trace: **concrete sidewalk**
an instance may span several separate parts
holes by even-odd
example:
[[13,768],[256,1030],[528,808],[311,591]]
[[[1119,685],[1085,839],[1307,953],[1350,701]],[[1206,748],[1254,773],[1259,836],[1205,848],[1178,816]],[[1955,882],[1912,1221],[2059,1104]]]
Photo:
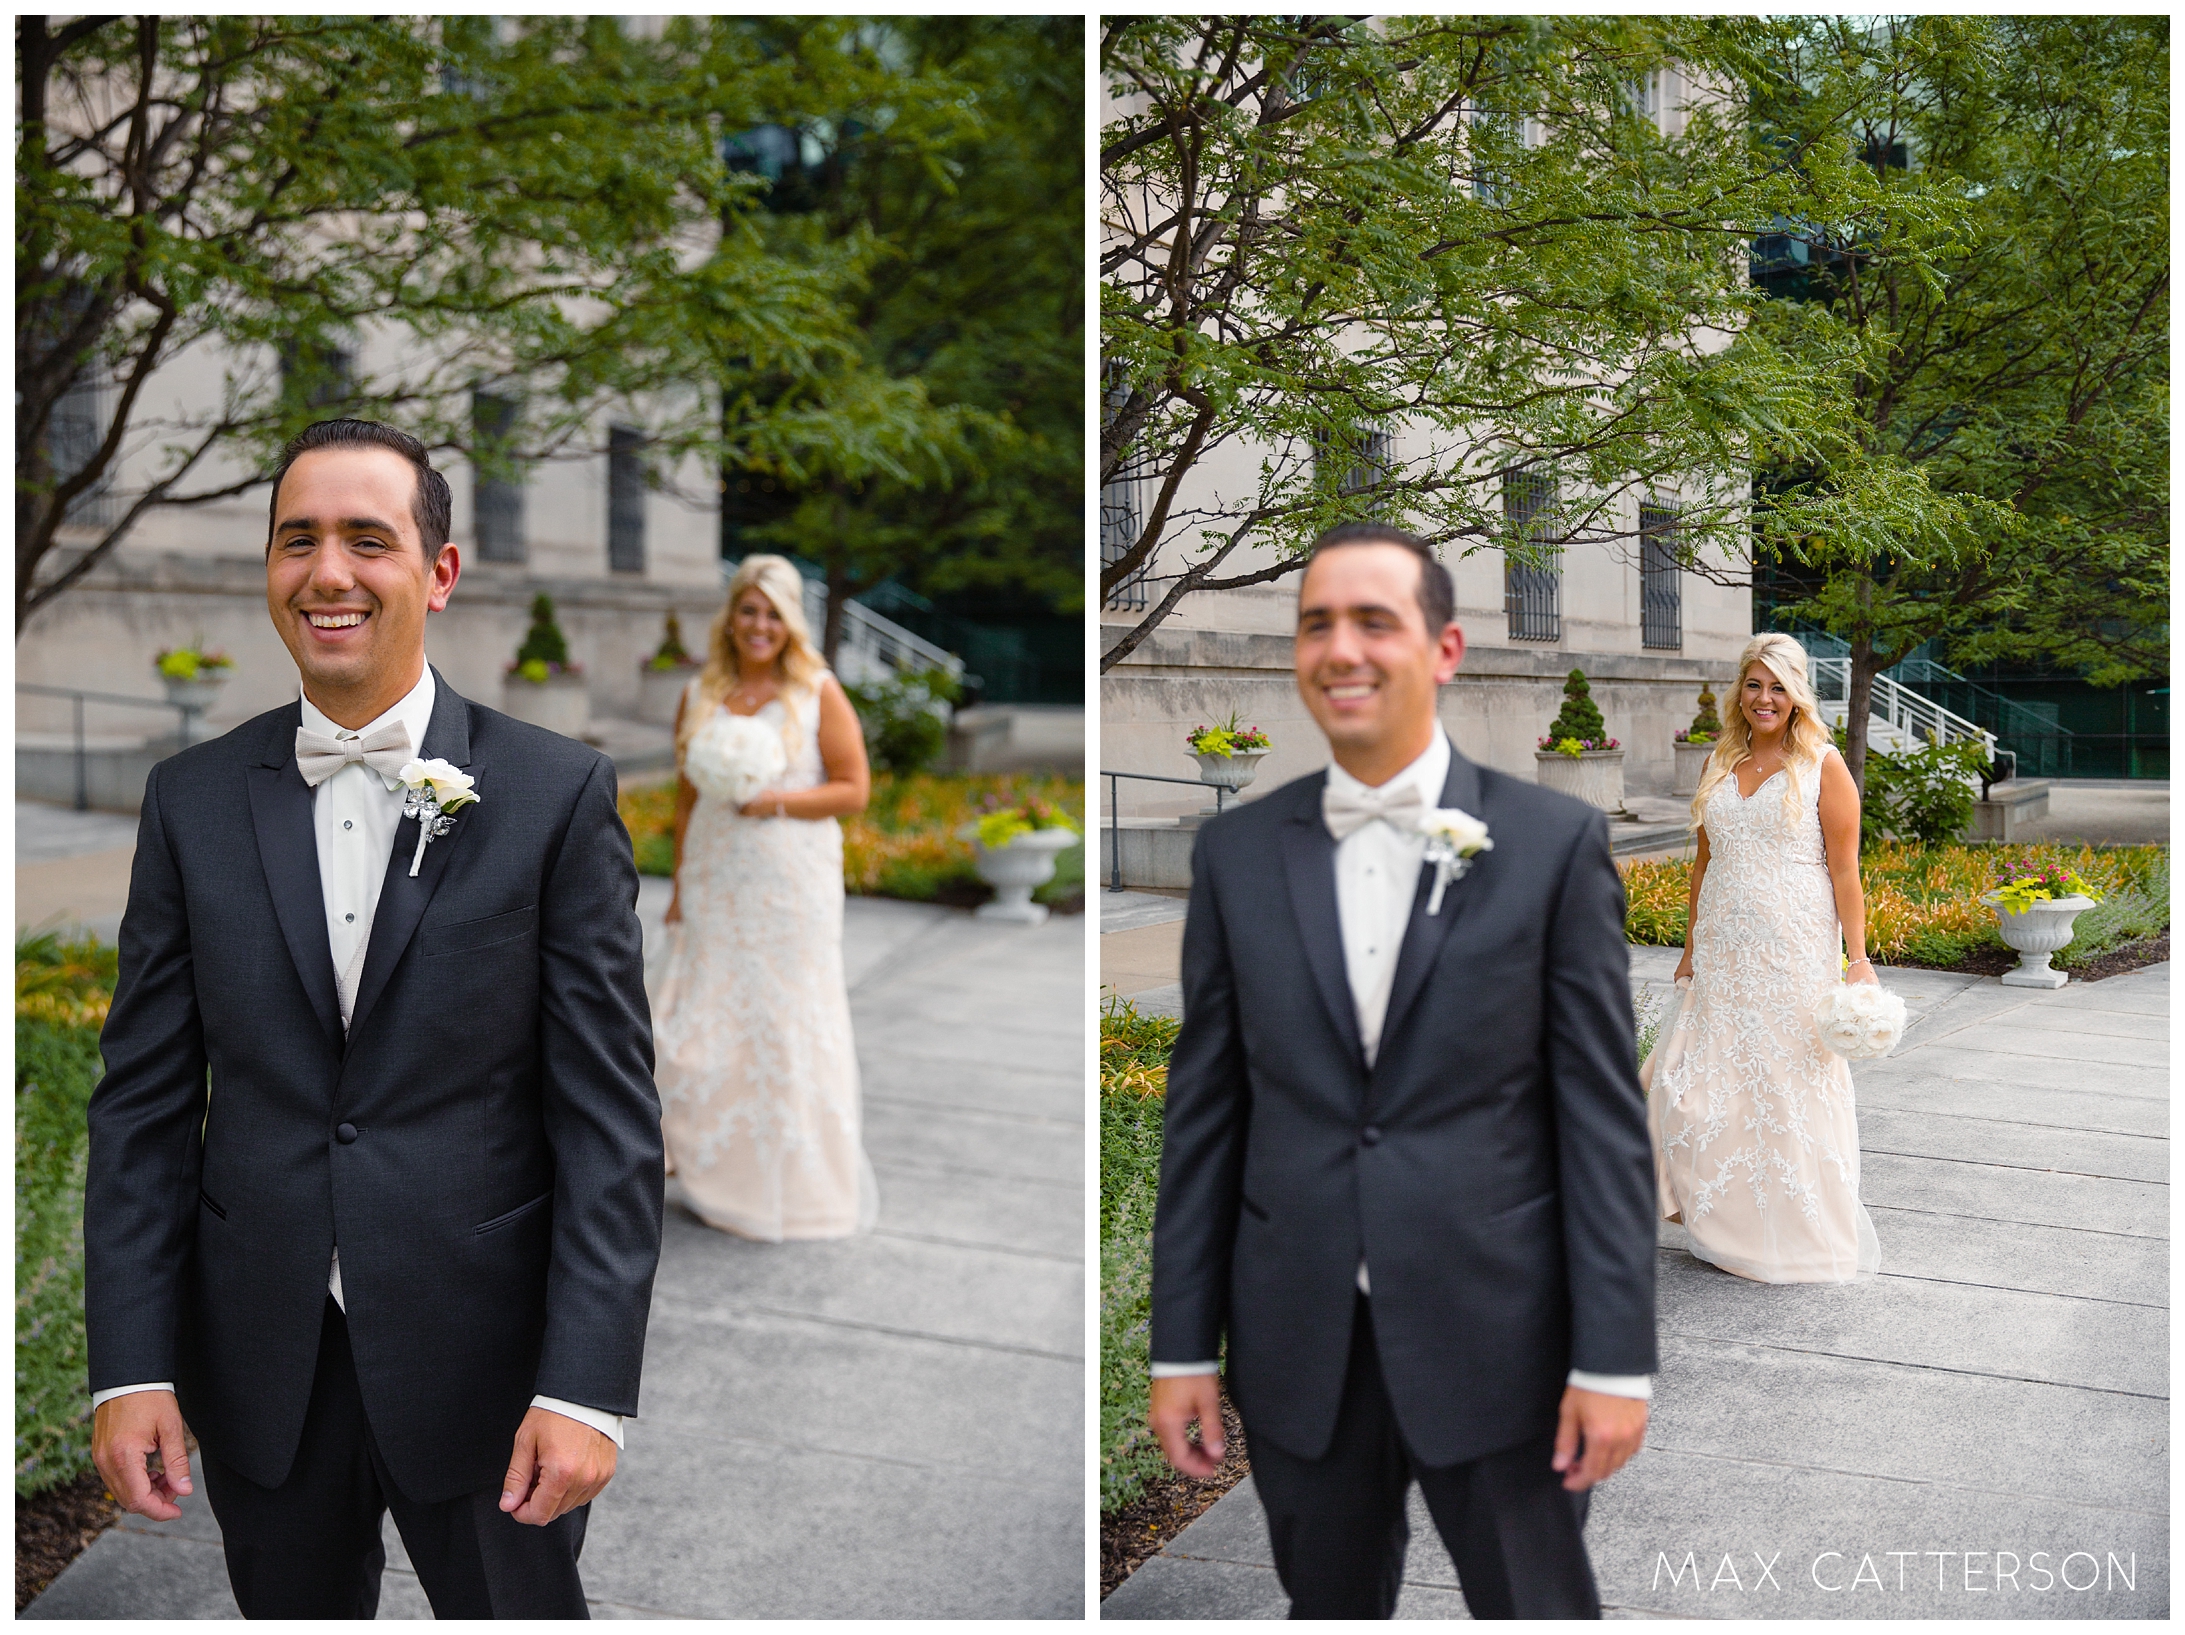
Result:
[[[1754,1285],[1710,1268],[1687,1254],[1681,1227],[1660,1228],[1661,1367],[1645,1451],[1597,1494],[1586,1538],[1610,1616],[1737,1618],[2166,1618],[2169,1608],[2168,965],[2045,993],[1947,973],[1887,969],[1881,979],[1913,1007],[1915,1022],[1892,1058],[1856,1066],[1864,1195],[1882,1243],[1883,1275],[1852,1287]],[[1285,1612],[1249,1479],[1143,1566],[1103,1604],[1106,1618],[1268,1618]],[[1402,1617],[1465,1616],[1452,1566],[1415,1491]],[[1634,986],[1662,1000],[1680,949],[1633,949]]]
[[[871,1154],[882,1191],[879,1230],[848,1242],[763,1246],[706,1229],[675,1204],[674,1182],[648,1337],[643,1396],[615,1482],[595,1505],[582,1565],[594,1617],[1081,1617],[1084,1604],[1084,966],[1082,921],[1065,916],[1038,928],[995,926],[955,910],[853,897],[846,946]],[[22,1616],[33,1618],[235,1618],[215,1525],[201,1496],[171,1525],[129,1520],[101,1537]],[[390,1522],[382,1618],[430,1616]],[[652,941],[668,883],[646,880],[640,906]]]

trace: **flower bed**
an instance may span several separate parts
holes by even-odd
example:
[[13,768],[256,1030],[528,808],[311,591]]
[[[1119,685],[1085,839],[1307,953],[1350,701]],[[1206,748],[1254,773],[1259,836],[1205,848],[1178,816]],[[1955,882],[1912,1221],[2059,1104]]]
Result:
[[[867,810],[843,820],[845,889],[851,893],[925,901],[972,902],[989,892],[976,875],[971,844],[957,832],[994,807],[1038,801],[1057,809],[1082,830],[1084,810],[1084,782],[1059,776],[1022,774],[918,775],[875,774]],[[620,801],[621,815],[632,836],[640,873],[665,876],[673,873],[673,783],[624,790]],[[1061,909],[1083,901],[1085,854],[1082,842],[1059,855],[1054,879],[1034,893],[1035,900]]]
[[[1979,898],[1992,889],[1999,865],[2073,870],[2104,894],[2104,901],[2076,921],[2074,942],[2054,960],[2062,969],[2084,965],[2116,948],[2160,935],[2169,924],[2168,848],[2156,846],[2101,848],[2065,845],[1933,845],[1885,843],[1870,847],[1860,857],[1868,920],[1868,949],[1880,964],[1950,968],[1988,951],[2005,954],[1992,909]],[[1651,946],[1680,946],[1686,941],[1690,862],[1674,861],[1632,863],[1623,869],[1627,899],[1626,933],[1631,942]]]
[[1152,1244],[1168,1055],[1179,1025],[1162,1017],[1141,1017],[1127,1001],[1115,1001],[1102,1011],[1100,1051],[1100,1198],[1101,1278],[1100,1367],[1100,1503],[1104,1514],[1128,1503],[1168,1470],[1146,1421]]

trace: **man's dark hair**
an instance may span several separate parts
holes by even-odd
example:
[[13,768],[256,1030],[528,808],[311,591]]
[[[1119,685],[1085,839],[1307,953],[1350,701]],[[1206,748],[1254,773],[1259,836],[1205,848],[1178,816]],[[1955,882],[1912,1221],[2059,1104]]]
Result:
[[1396,545],[1413,553],[1419,559],[1420,571],[1417,599],[1430,639],[1437,639],[1444,628],[1455,619],[1455,600],[1452,576],[1425,541],[1406,531],[1387,524],[1368,522],[1348,522],[1329,528],[1315,540],[1306,558],[1306,569],[1325,551],[1358,545],[1382,543]]
[[428,564],[435,560],[450,538],[452,523],[452,495],[446,479],[431,465],[427,449],[417,438],[396,428],[359,419],[345,418],[316,422],[287,443],[274,476],[269,508],[268,551],[279,523],[279,495],[281,484],[292,464],[305,453],[328,449],[379,447],[391,450],[408,459],[417,473],[411,508]]

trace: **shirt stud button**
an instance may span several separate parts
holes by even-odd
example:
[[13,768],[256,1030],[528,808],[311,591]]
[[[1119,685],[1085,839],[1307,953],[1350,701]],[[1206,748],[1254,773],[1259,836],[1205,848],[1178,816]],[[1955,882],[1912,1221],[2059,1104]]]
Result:
[[344,820],[343,825],[344,830],[348,830],[353,829],[353,821],[349,820]]
[[346,922],[353,923],[355,918],[354,913],[347,913],[344,917]]

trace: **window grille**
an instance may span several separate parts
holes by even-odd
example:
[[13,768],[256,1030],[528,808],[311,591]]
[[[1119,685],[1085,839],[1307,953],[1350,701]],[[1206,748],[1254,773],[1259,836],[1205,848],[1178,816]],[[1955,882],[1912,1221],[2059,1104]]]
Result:
[[[1135,458],[1129,458],[1103,486],[1100,499],[1100,542],[1103,569],[1117,563],[1137,544],[1146,523],[1142,478],[1137,474]],[[1111,590],[1104,605],[1115,611],[1143,611],[1148,605],[1147,579],[1150,561]],[[1103,405],[1104,421],[1111,424],[1124,408],[1130,394],[1129,380],[1120,365],[1108,366]]]
[[639,429],[616,425],[609,427],[609,475],[608,558],[611,572],[641,574],[645,571],[645,477],[642,454],[645,438]]
[[[1533,472],[1505,472],[1502,495],[1505,524],[1505,606],[1510,640],[1553,642],[1560,641],[1560,547],[1542,548],[1540,542],[1557,532],[1556,485],[1552,477]],[[1532,561],[1522,560],[1514,549],[1533,544]]]
[[349,399],[354,391],[354,352],[334,344],[315,340],[290,340],[278,348],[284,394],[313,410],[338,405]]
[[522,563],[526,558],[524,530],[524,490],[521,481],[490,474],[475,454],[486,453],[507,442],[516,425],[518,406],[512,398],[480,391],[473,393],[472,412],[474,443],[474,529],[480,556],[484,561]]
[[1656,504],[1640,505],[1642,646],[1651,649],[1681,649],[1681,582],[1676,550],[1676,513],[1670,508]]
[[1316,474],[1325,482],[1325,474],[1331,470],[1335,473],[1335,489],[1339,495],[1347,497],[1368,493],[1393,474],[1395,466],[1392,436],[1386,431],[1372,430],[1353,440],[1325,437],[1315,440]]
[[[107,431],[109,410],[107,390],[88,361],[51,410],[46,438],[55,483],[64,482],[83,470],[94,458]],[[107,472],[69,504],[64,521],[72,527],[107,529],[122,514],[113,494],[110,465]]]

